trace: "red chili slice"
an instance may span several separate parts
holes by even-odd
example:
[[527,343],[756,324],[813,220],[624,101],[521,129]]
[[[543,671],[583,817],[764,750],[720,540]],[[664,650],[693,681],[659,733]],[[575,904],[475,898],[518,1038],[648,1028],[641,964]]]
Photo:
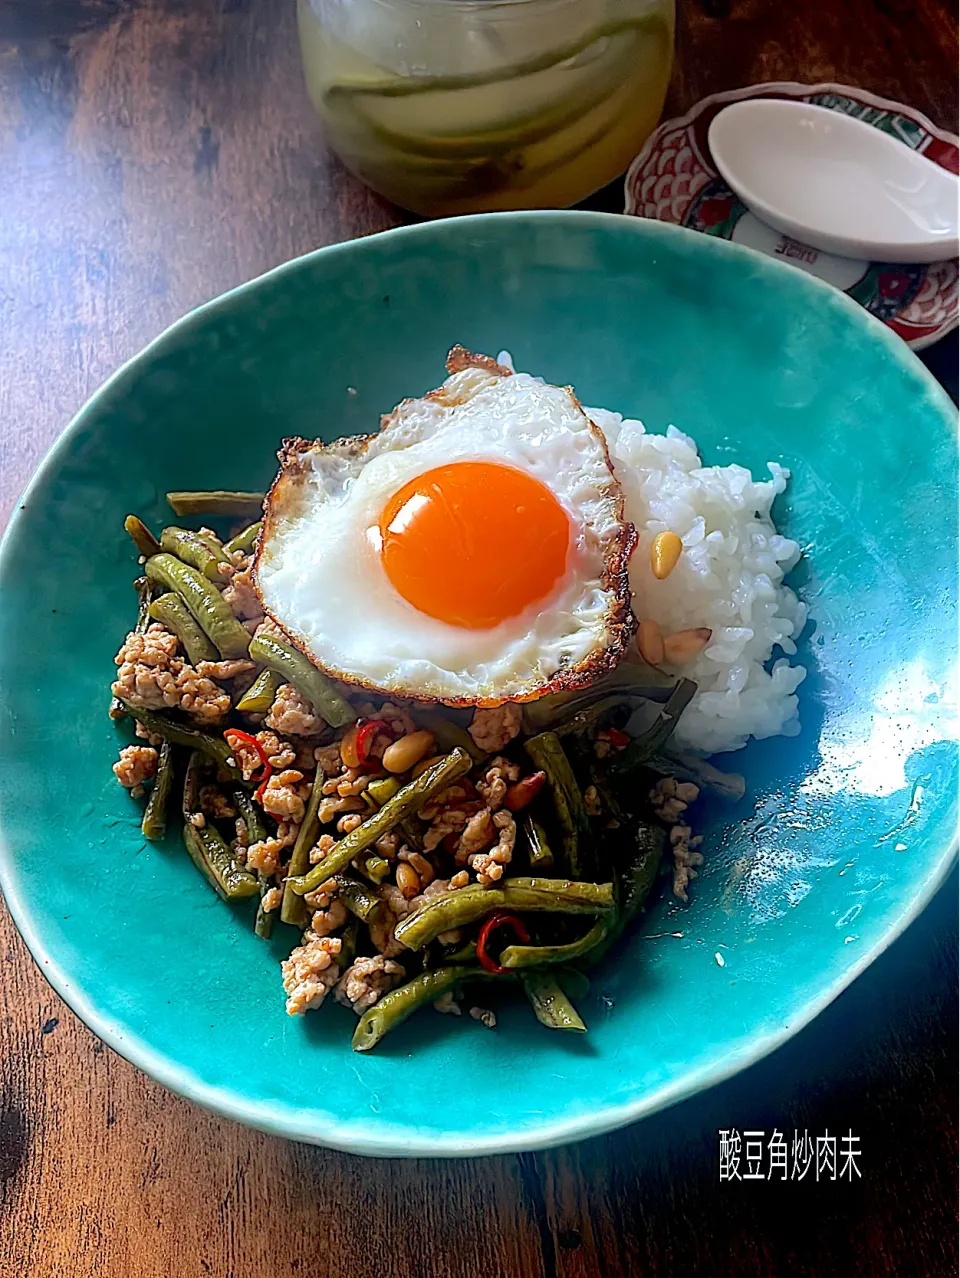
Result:
[[270,769],[271,766],[268,758],[261,744],[255,737],[244,731],[233,728],[229,728],[223,734],[229,746],[231,737],[235,737],[255,749],[258,755],[262,766],[266,769]]
[[358,728],[355,742],[356,750],[360,765],[364,766],[370,761],[369,748],[378,732],[389,732],[389,726],[385,721],[373,719],[364,721]]
[[521,811],[536,797],[546,781],[546,774],[542,771],[538,771],[514,783],[507,788],[504,800],[504,806],[511,812]]
[[255,793],[255,801],[262,804],[263,797],[267,784],[273,773],[273,769],[271,764],[267,762],[261,782]]
[[630,743],[631,739],[629,735],[621,730],[614,727],[608,727],[607,732],[608,738],[612,746],[616,749],[621,750],[626,748]]
[[512,931],[517,940],[524,944],[529,941],[529,933],[521,919],[514,915],[501,910],[491,915],[481,926],[477,941],[477,957],[482,966],[488,971],[494,974],[506,974],[511,970],[501,966],[487,953],[486,946],[492,933],[502,928]]

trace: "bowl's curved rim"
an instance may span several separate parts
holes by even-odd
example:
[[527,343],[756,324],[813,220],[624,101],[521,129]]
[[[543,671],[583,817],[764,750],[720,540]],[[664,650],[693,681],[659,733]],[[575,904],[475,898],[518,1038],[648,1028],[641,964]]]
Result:
[[[0,886],[16,927],[45,979],[87,1026],[109,1046],[160,1084],[213,1112],[272,1134],[367,1156],[460,1157],[524,1152],[604,1134],[676,1103],[725,1080],[774,1051],[816,1017],[917,918],[943,882],[957,854],[957,835],[948,836],[924,880],[875,942],[781,1024],[722,1057],[633,1100],[586,1115],[486,1138],[431,1134],[370,1120],[331,1128],[328,1115],[318,1111],[252,1101],[229,1089],[213,1086],[137,1035],[130,1035],[119,1020],[105,1013],[50,955],[15,884],[13,848],[0,827]],[[657,239],[691,237],[706,251],[739,257],[751,269],[778,276],[790,287],[809,290],[825,304],[838,307],[869,328],[894,359],[906,365],[927,384],[927,390],[945,415],[954,416],[954,407],[937,382],[899,337],[832,286],[744,247],[669,224],[604,212],[548,211],[483,214],[394,228],[366,238],[326,246],[291,260],[208,301],[177,320],[117,370],[91,396],[46,453],[15,507],[0,544],[0,592],[13,555],[14,534],[29,499],[59,463],[61,454],[107,396],[169,339],[202,322],[208,313],[228,308],[238,297],[319,257],[359,251],[368,241],[391,237],[428,238],[438,227],[455,221],[468,234],[470,226],[496,220],[571,221],[622,227],[626,233]]]

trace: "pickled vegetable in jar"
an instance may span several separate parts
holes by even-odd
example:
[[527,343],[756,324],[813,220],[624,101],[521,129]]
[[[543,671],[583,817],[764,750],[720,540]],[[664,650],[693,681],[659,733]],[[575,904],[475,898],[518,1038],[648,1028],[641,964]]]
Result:
[[300,37],[308,90],[324,125],[327,142],[355,174],[391,201],[423,215],[446,215],[485,210],[570,206],[622,173],[655,126],[661,111],[672,64],[674,0],[298,0]]

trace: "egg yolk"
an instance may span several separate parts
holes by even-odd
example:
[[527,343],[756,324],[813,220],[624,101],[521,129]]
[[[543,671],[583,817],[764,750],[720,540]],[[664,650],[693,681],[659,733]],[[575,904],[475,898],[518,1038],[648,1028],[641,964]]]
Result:
[[451,625],[473,629],[490,628],[519,613],[548,594],[565,569],[571,534],[570,519],[550,489],[526,472],[492,461],[454,462],[429,471],[407,483],[386,503],[379,520],[381,562],[396,591],[419,611]]

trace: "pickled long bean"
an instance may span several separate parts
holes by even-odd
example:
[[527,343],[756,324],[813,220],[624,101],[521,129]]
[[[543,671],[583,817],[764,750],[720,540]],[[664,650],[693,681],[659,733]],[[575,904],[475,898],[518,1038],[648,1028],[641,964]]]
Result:
[[308,658],[290,644],[270,634],[259,634],[249,644],[250,659],[260,662],[289,682],[310,702],[314,710],[333,728],[343,727],[355,721],[358,716],[350,704],[337,690],[333,682],[310,662]]
[[218,554],[211,547],[209,540],[199,534],[170,525],[162,530],[160,543],[161,551],[170,554],[196,569],[211,582],[218,585],[224,585],[229,579],[232,566],[222,553]]
[[606,933],[589,952],[580,957],[581,963],[595,964],[603,957],[638,914],[654,885],[666,847],[666,833],[662,827],[642,821],[634,833],[634,848],[628,862],[618,874],[618,912]]
[[600,918],[583,937],[576,941],[564,944],[550,945],[511,945],[501,951],[498,961],[503,968],[514,969],[561,965],[586,956],[604,939],[611,926],[611,918]]
[[[267,830],[259,808],[247,791],[239,786],[235,786],[232,792],[232,797],[246,831],[246,841],[248,847],[267,838]],[[260,899],[258,905],[254,927],[255,934],[262,939],[269,939],[273,930],[275,913],[266,911],[263,906],[263,899],[273,886],[271,877],[258,871],[258,877]]]
[[194,827],[188,823],[182,827],[182,841],[193,863],[221,899],[227,900],[226,893],[207,861],[204,847],[197,837],[197,833]]
[[188,823],[203,850],[203,854],[226,899],[243,899],[259,893],[259,884],[254,875],[239,866],[229,846],[214,826],[209,823],[199,827],[193,826]]
[[121,698],[120,702],[126,712],[138,720],[148,732],[174,744],[200,751],[216,762],[235,780],[242,780],[242,772],[233,760],[230,748],[224,740],[185,725],[171,720],[156,712],[147,710]]
[[363,874],[373,883],[380,884],[388,877],[391,867],[388,861],[377,855],[371,855],[363,860],[361,866]]
[[696,691],[697,686],[692,680],[680,679],[666,703],[661,707],[653,724],[641,735],[635,738],[612,762],[612,772],[623,774],[642,765],[661,749],[673,732],[681,715]]
[[567,867],[573,878],[588,879],[596,873],[596,859],[592,833],[578,784],[559,738],[551,731],[528,739],[524,744],[524,749],[537,768],[545,772],[550,789]]
[[282,682],[281,678],[274,670],[264,669],[259,674],[252,685],[245,691],[235,707],[241,714],[266,714],[270,709],[275,698],[276,692]]
[[532,971],[521,974],[521,983],[538,1021],[547,1028],[556,1030],[585,1033],[587,1028],[556,978],[552,974]]
[[333,876],[336,883],[339,895],[349,910],[359,919],[364,922],[369,922],[382,907],[382,902],[378,896],[371,892],[361,883],[345,874],[338,874]]
[[247,553],[253,550],[263,524],[259,521],[249,525],[227,541],[224,545],[224,549],[230,554],[238,552]]
[[240,786],[235,786],[232,790],[232,798],[245,827],[248,846],[264,840],[267,836],[267,830],[263,819],[262,812],[249,793]]
[[554,859],[547,834],[542,824],[527,811],[522,818],[522,827],[527,839],[528,859],[531,870],[537,872],[551,869],[554,863]]
[[405,984],[385,994],[361,1016],[353,1036],[352,1045],[354,1050],[360,1052],[368,1051],[377,1045],[384,1036],[424,1005],[432,1003],[463,981],[491,979],[490,974],[480,967],[459,965],[438,968],[421,974]]
[[309,917],[306,905],[294,892],[291,886],[292,878],[304,875],[309,868],[309,854],[319,834],[318,810],[322,799],[323,774],[318,767],[311,789],[300,828],[290,858],[284,883],[280,914],[283,922],[293,926],[305,927]]
[[477,921],[499,910],[561,913],[568,914],[601,914],[614,909],[613,885],[540,878],[516,878],[503,881],[500,887],[470,886],[433,898],[398,923],[395,929],[395,939],[411,950],[420,950],[442,933]]
[[434,733],[438,749],[447,753],[457,747],[467,751],[475,763],[480,763],[487,757],[487,753],[478,746],[468,731],[439,712],[426,710],[418,713],[418,723]]
[[364,851],[405,818],[417,812],[431,797],[471,768],[471,760],[464,750],[457,748],[403,788],[357,828],[344,836],[324,859],[307,874],[287,880],[287,887],[299,896],[311,891],[333,875],[342,870],[360,853]]
[[159,622],[178,637],[187,655],[189,662],[195,665],[199,661],[215,661],[219,659],[218,651],[206,634],[198,624],[177,593],[171,591],[161,596],[150,604],[150,616]]
[[184,780],[182,804],[184,819],[183,840],[191,857],[223,898],[230,900],[247,898],[258,893],[260,884],[253,874],[239,866],[233,852],[213,824],[208,821],[200,810],[199,799],[203,759],[199,751],[194,750],[189,759]]
[[250,636],[234,615],[229,605],[217,589],[200,572],[165,551],[148,559],[145,569],[147,576],[180,595],[194,617],[225,659],[246,657],[250,643]]
[[205,491],[179,490],[166,493],[166,500],[176,515],[208,515],[241,518],[258,516],[261,511],[265,494],[261,492],[230,490],[213,490]]
[[174,748],[170,741],[164,741],[160,748],[157,772],[144,812],[141,824],[141,830],[145,838],[154,841],[163,838],[167,824],[167,812],[175,776],[175,755]]
[[124,521],[124,528],[132,539],[139,553],[147,558],[161,551],[161,545],[143,521],[134,515],[128,515]]

